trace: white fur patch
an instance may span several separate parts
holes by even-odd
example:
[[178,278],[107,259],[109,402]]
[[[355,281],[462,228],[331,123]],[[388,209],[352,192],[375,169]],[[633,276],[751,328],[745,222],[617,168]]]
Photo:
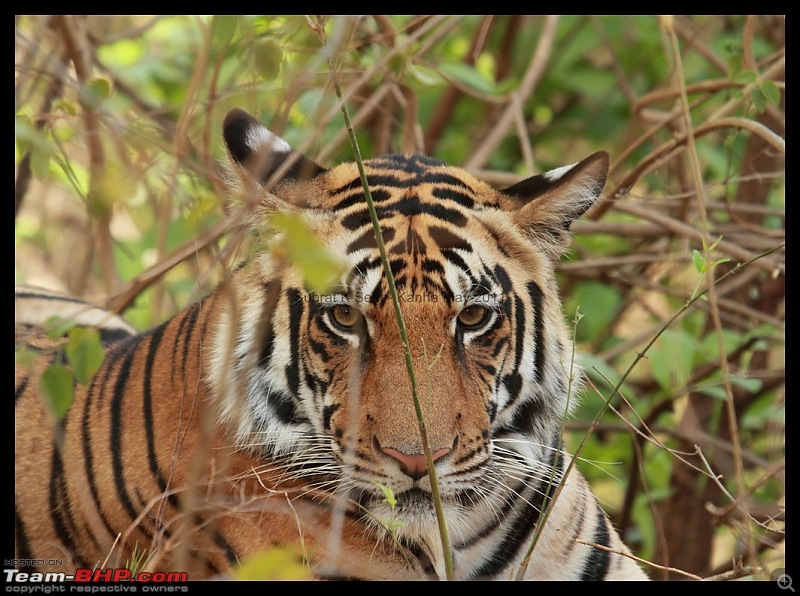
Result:
[[558,180],[571,170],[578,162],[550,170],[542,174],[544,178],[551,182],[554,182]]
[[246,137],[246,144],[253,152],[258,151],[263,148],[267,148],[276,153],[289,153],[291,149],[290,145],[283,139],[262,126],[258,126],[248,129]]
[[51,290],[31,286],[19,285],[15,287],[15,322],[19,324],[26,324],[36,326],[42,326],[54,315],[64,320],[71,321],[78,325],[93,327],[109,331],[118,330],[134,335],[138,332],[120,317],[108,311],[85,302]]

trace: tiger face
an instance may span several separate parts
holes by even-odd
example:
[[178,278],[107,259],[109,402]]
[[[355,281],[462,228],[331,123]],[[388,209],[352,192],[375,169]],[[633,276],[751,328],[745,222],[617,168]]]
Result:
[[[609,157],[599,152],[579,163],[539,175],[499,192],[462,170],[421,155],[387,155],[364,164],[407,336],[407,355],[356,164],[348,163],[327,171],[295,151],[244,112],[234,110],[225,120],[225,141],[244,188],[258,198],[261,217],[276,211],[298,212],[342,265],[341,276],[333,286],[319,293],[306,291],[301,271],[263,251],[237,283],[213,339],[209,377],[224,420],[234,429],[240,445],[320,492],[344,495],[377,531],[391,519],[399,519],[398,539],[435,552],[439,540],[430,471],[421,431],[422,420],[455,553],[464,562],[481,560],[481,542],[499,517],[518,520],[528,533],[541,511],[547,483],[560,481],[559,423],[575,401],[580,381],[554,277],[555,261],[567,249],[570,224],[594,203],[605,181]],[[397,504],[388,503],[384,487],[392,490]],[[415,373],[415,386],[409,378],[409,363]],[[419,412],[411,396],[418,395]]]

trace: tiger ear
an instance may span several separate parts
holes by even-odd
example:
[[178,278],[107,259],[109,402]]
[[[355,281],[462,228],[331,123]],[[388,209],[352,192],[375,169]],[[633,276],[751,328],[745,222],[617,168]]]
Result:
[[223,123],[223,136],[232,161],[244,171],[247,176],[263,185],[288,161],[287,168],[279,180],[309,180],[326,170],[300,152],[294,150],[285,140],[271,132],[253,117],[241,109],[233,109],[226,116]]
[[603,188],[607,177],[609,165],[609,155],[605,152],[597,152],[577,163],[548,171],[524,180],[501,191],[515,200],[511,201],[514,222],[527,236],[555,258],[560,256],[569,248],[570,238],[569,230],[573,221],[580,217],[594,204]]

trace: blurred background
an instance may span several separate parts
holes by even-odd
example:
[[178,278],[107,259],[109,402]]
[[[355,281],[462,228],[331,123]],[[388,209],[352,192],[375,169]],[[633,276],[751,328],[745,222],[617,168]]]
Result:
[[465,168],[498,187],[578,160],[597,150],[609,151],[613,163],[602,201],[574,226],[575,244],[559,270],[567,320],[573,325],[588,380],[579,411],[567,423],[567,443],[635,555],[656,565],[648,570],[652,578],[733,577],[764,579],[784,565],[785,463],[785,114],[785,16],[521,16],[517,15],[207,16],[19,16],[15,17],[15,281],[61,289],[116,309],[141,330],[159,322],[210,290],[248,251],[234,218],[239,205],[225,192],[221,122],[229,108],[242,107],[325,167],[353,158],[328,65],[336,69],[364,157],[403,151],[423,152]]

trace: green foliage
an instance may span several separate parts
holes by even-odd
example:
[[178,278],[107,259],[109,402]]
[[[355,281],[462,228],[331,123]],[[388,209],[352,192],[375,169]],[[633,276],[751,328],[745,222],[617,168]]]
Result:
[[396,531],[405,523],[397,515],[396,508],[397,500],[391,488],[373,480],[372,484],[376,485],[383,492],[385,499],[391,510],[390,518],[377,520],[386,530],[394,540],[396,537]]
[[282,233],[283,241],[272,245],[271,249],[278,262],[285,261],[291,262],[299,268],[303,275],[308,289],[314,292],[324,291],[333,285],[340,276],[343,266],[326,248],[301,216],[280,213],[269,216],[269,226]]
[[300,550],[287,547],[273,547],[266,551],[252,556],[243,562],[232,574],[232,578],[238,580],[281,580],[285,581],[310,579],[309,571],[303,560]]
[[74,376],[71,369],[61,364],[53,364],[44,371],[40,378],[40,390],[47,403],[57,418],[62,419],[68,411],[73,401],[74,389]]
[[[98,332],[93,329],[76,325],[72,320],[53,317],[46,321],[43,327],[46,335],[54,342],[54,346],[43,351],[54,356],[53,360],[44,371],[40,379],[41,393],[56,416],[60,419],[64,417],[72,404],[76,383],[87,387],[93,376],[101,366],[104,359],[104,350]],[[32,367],[35,355],[30,349],[23,348],[16,350],[16,360],[18,364]]]
[[[687,536],[659,562],[684,568],[691,553],[701,574],[748,551],[751,537],[758,552],[773,552],[782,535],[732,516],[714,517],[731,502],[721,491],[704,493],[713,482],[692,452],[696,444],[715,471],[725,470],[727,491],[739,496],[734,463],[741,460],[748,503],[776,528],[782,516],[783,481],[780,473],[785,427],[784,386],[785,180],[779,147],[757,144],[757,125],[783,137],[785,24],[780,16],[673,16],[694,138],[684,143],[687,123],[678,97],[677,68],[663,20],[649,15],[561,16],[546,46],[547,20],[539,16],[495,15],[329,17],[326,30],[363,156],[417,149],[457,165],[464,164],[499,187],[508,182],[507,174],[527,175],[574,162],[597,150],[609,151],[612,163],[604,204],[573,227],[578,236],[558,275],[567,313],[582,312],[577,338],[589,384],[572,421],[568,445],[590,432],[582,457],[612,466],[581,465],[639,556],[653,557],[679,527]],[[87,74],[78,78],[68,47],[42,15],[16,16],[15,158],[19,189],[25,162],[31,171],[16,222],[15,279],[27,282],[41,272],[80,293],[113,296],[124,282],[135,283],[156,274],[123,314],[141,329],[161,320],[208,290],[254,248],[245,234],[211,235],[226,218],[252,208],[227,188],[220,123],[230,107],[246,108],[293,145],[326,166],[352,159],[320,40],[302,15],[86,16]],[[59,416],[69,408],[75,383],[86,383],[100,362],[97,335],[59,322],[51,337],[66,340],[43,381],[43,393]],[[243,218],[286,239],[271,250],[303,273],[310,288],[324,289],[341,268],[300,217],[282,216],[263,223],[248,210]],[[305,573],[295,553],[269,553],[254,567],[255,576],[273,575],[283,567]],[[612,400],[620,415],[605,411],[596,428],[588,428],[615,384],[627,374],[620,389],[631,405]],[[743,267],[674,322],[669,317],[735,267]],[[740,439],[727,432],[726,407],[733,396]],[[542,67],[527,95],[521,89],[535,58]],[[185,261],[161,271],[170,253],[187,248]],[[688,170],[692,151],[700,163],[700,189]],[[31,363],[30,351],[17,351],[17,361]],[[92,139],[100,139],[100,155],[89,150]],[[485,146],[492,148],[484,159],[473,159]],[[674,504],[690,509],[675,518]],[[727,125],[704,130],[725,116]],[[111,244],[99,244],[105,230]]]
[[131,554],[131,558],[126,561],[125,568],[131,572],[131,577],[136,577],[140,572],[144,570],[147,565],[157,551],[153,549],[148,550],[139,546],[138,542],[136,542],[133,547]]
[[583,315],[581,322],[577,329],[577,341],[590,341],[596,339],[600,334],[605,332],[616,318],[622,301],[622,297],[619,291],[605,284],[594,282],[584,282],[576,285],[571,296],[565,303],[565,311],[569,313],[579,308]]
[[84,385],[88,385],[91,379],[100,367],[104,358],[104,350],[98,332],[95,330],[83,327],[76,327],[69,331],[68,341],[65,349],[67,358],[78,382]]

